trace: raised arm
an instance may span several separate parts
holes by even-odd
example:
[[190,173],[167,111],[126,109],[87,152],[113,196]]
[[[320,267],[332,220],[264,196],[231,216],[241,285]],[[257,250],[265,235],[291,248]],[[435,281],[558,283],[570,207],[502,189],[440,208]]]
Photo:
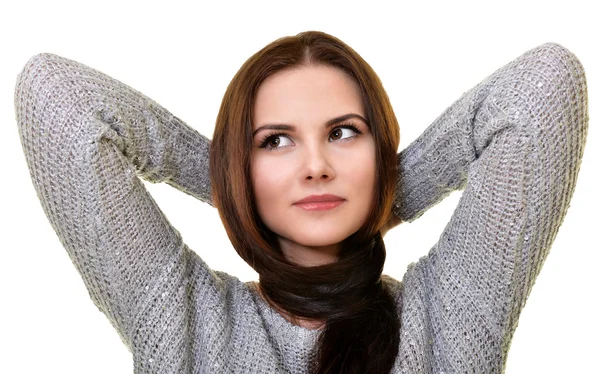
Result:
[[[453,191],[465,189],[457,207],[438,242],[425,257],[410,265],[404,279],[406,294],[403,303],[425,306],[404,317],[414,323],[421,318],[421,329],[431,336],[424,341],[409,335],[402,343],[406,352],[413,352],[415,344],[427,344],[420,348],[432,353],[431,369],[436,372],[445,369],[451,372],[502,372],[518,319],[568,209],[576,184],[588,131],[587,85],[583,66],[574,54],[559,44],[547,43],[528,51],[496,71],[464,94],[426,129],[423,134],[399,154],[400,173],[395,214],[402,220],[412,222]],[[403,357],[407,361],[419,358]]]
[[[194,358],[169,355],[165,352],[186,352],[184,345],[189,344],[186,319],[190,306],[187,296],[190,268],[202,273],[194,273],[194,282],[207,288],[219,281],[216,276],[183,242],[180,234],[169,222],[147,191],[138,176],[155,183],[163,181],[207,203],[211,203],[208,176],[208,140],[148,97],[105,74],[72,60],[45,52],[32,57],[19,74],[15,90],[15,111],[23,149],[35,189],[46,215],[82,278],[93,302],[105,314],[136,359],[152,354],[163,358],[143,360],[142,365],[163,365],[161,372],[177,372]],[[137,367],[143,372],[149,372],[148,367]]]

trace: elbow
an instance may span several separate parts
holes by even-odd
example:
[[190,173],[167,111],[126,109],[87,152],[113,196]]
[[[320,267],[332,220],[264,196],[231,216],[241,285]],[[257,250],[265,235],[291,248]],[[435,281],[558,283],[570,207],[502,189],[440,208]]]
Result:
[[531,49],[519,58],[513,61],[512,68],[513,74],[497,89],[503,93],[503,108],[506,112],[510,121],[524,126],[526,131],[535,135],[548,130],[566,132],[575,132],[577,136],[586,136],[588,119],[588,105],[586,76],[582,63],[574,53],[559,43],[549,42]]
[[584,104],[587,108],[587,82],[585,70],[581,61],[574,53],[559,43],[553,42],[548,42],[534,49],[542,63],[550,65],[549,73],[549,77],[558,90],[566,91],[569,95],[568,99],[572,104],[580,106]]
[[558,43],[551,42],[540,46],[545,50],[540,58],[553,66],[550,70],[551,87],[547,88],[543,97],[550,104],[559,109],[554,114],[556,118],[564,119],[567,127],[567,131],[574,132],[579,139],[585,141],[587,134],[589,120],[587,83],[586,74],[582,63],[578,57],[570,50]]
[[23,67],[17,76],[15,88],[15,99],[22,95],[19,94],[32,90],[40,86],[47,77],[47,74],[53,72],[53,70],[57,68],[57,64],[53,64],[52,61],[61,57],[50,53],[39,53],[30,58]]
[[14,104],[17,122],[20,124],[24,122],[22,116],[26,113],[38,112],[44,103],[43,93],[47,92],[50,85],[55,84],[56,73],[60,65],[52,62],[60,57],[50,53],[41,53],[33,56],[29,59],[18,74],[14,90]]

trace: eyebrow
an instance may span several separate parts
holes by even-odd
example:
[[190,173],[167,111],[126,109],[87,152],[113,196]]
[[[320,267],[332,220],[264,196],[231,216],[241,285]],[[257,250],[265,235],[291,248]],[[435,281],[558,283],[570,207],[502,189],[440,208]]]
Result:
[[[253,138],[259,131],[269,129],[276,130],[280,130],[295,131],[296,127],[292,125],[286,124],[266,124],[256,129],[252,134]],[[333,125],[348,119],[351,118],[356,118],[360,119],[368,125],[368,123],[365,118],[364,118],[358,114],[354,113],[349,113],[344,115],[330,119],[325,124],[325,129]]]

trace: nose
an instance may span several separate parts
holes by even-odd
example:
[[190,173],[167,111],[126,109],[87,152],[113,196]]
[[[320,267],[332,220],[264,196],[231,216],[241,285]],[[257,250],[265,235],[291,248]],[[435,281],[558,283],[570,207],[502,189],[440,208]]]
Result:
[[308,149],[305,155],[305,176],[306,180],[317,180],[328,181],[334,179],[336,174],[331,162],[331,155],[327,153],[327,151],[321,147],[315,146]]

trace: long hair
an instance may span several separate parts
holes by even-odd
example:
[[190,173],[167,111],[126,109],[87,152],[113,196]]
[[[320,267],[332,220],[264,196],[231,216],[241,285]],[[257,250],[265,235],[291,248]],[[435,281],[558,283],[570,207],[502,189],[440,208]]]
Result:
[[[210,151],[210,173],[213,199],[232,245],[238,253],[259,275],[260,290],[272,307],[302,318],[326,320],[326,325],[318,341],[318,359],[312,373],[389,373],[398,354],[400,321],[395,301],[382,282],[381,277],[386,254],[380,230],[390,216],[397,179],[397,150],[399,143],[399,127],[388,97],[379,78],[367,62],[342,41],[324,32],[308,31],[275,40],[250,57],[242,66],[227,87],[217,118]],[[355,81],[360,88],[367,121],[376,144],[376,188],[368,217],[360,229],[343,241],[336,262],[307,268],[291,262],[285,257],[273,232],[262,222],[257,211],[251,179],[252,125],[254,104],[259,86],[269,76],[279,71],[317,65],[326,65],[340,69]]]

